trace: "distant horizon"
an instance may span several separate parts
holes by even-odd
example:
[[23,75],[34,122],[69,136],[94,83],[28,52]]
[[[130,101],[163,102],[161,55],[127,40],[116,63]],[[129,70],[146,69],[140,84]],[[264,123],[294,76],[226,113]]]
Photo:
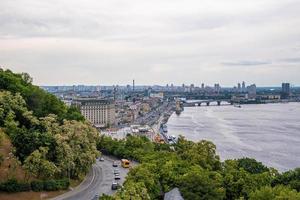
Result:
[[[64,87],[81,86],[92,86],[109,87],[117,86],[121,87],[125,87],[128,85],[118,85],[120,84],[107,85],[103,84],[99,85],[79,84],[74,84],[72,85],[37,85],[40,87]],[[281,84],[276,86],[261,86],[256,84],[256,87],[259,88],[281,88]],[[135,85],[135,87],[149,87],[153,86],[166,87],[166,85],[161,85],[156,84],[152,85]],[[222,86],[220,83],[221,88],[232,88],[238,85],[228,86]],[[292,88],[296,88],[300,87],[300,85],[292,85],[291,83],[290,87]],[[182,83],[181,85],[172,85],[175,87],[182,87]],[[195,85],[194,83],[194,87],[201,87],[201,83],[200,85]],[[205,86],[214,87],[214,85],[206,85],[205,83]],[[185,85],[186,87],[190,87],[190,83],[189,85]],[[246,86],[248,86],[252,84],[247,85],[246,83]],[[128,84],[129,85],[132,87],[132,85]],[[169,86],[170,87],[171,87],[170,83]],[[255,84],[254,82],[253,84]]]

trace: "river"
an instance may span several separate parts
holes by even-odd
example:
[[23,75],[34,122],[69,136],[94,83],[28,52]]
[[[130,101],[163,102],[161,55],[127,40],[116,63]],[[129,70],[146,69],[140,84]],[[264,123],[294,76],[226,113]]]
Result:
[[274,167],[280,171],[284,171],[300,167],[300,103],[288,103],[284,104],[270,104],[244,105],[240,108],[232,106],[214,106],[188,107],[178,116],[174,113],[170,118],[167,124],[170,135],[184,135],[188,140],[198,141],[203,139],[211,141],[217,146],[217,152],[220,156],[221,160],[248,157],[254,158],[259,161],[270,167]]

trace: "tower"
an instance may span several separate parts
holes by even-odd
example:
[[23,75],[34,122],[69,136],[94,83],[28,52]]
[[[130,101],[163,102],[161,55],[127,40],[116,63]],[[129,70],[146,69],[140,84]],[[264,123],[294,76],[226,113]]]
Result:
[[246,92],[246,86],[244,80],[242,83],[242,92]]
[[135,80],[133,78],[133,93],[135,90]]

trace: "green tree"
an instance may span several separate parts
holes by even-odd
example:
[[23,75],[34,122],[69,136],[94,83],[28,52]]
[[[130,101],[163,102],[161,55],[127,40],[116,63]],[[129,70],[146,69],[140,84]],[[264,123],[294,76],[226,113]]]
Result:
[[243,168],[240,168],[237,160],[226,160],[224,164],[223,175],[223,186],[226,190],[226,199],[238,199],[242,197],[247,199],[252,191],[260,188],[261,187],[271,185],[272,175],[270,172],[266,172],[258,174],[252,174],[248,172]]
[[9,70],[4,70],[0,68],[0,90],[4,90],[9,91],[14,94],[20,93],[26,102],[26,106],[28,110],[32,110],[36,117],[44,117],[49,114],[53,114],[57,115],[60,120],[66,119],[75,120],[83,120],[83,118],[78,110],[71,108],[67,108],[62,101],[58,99],[53,95],[48,93],[39,87],[32,85],[32,79],[29,74],[25,73],[18,74],[13,72]]
[[242,158],[237,160],[238,164],[238,167],[242,167],[243,168],[248,172],[252,174],[256,174],[260,173],[267,172],[270,170],[260,162],[258,162],[254,159],[248,158]]
[[272,186],[278,185],[280,184],[289,186],[294,189],[296,189],[299,193],[300,191],[300,168],[297,168],[293,170],[290,170],[279,175],[275,177],[273,181],[272,182]]
[[117,192],[115,199],[118,200],[149,200],[151,199],[146,187],[143,182],[140,182],[126,181],[125,185],[124,183],[124,188]]
[[181,178],[179,186],[181,192],[185,200],[214,200],[223,199],[225,195],[225,191],[222,187],[222,179],[220,174],[214,172],[210,172],[202,169],[198,167],[194,167],[194,168],[184,175]]
[[203,140],[199,142],[195,143],[190,141],[187,141],[184,137],[180,136],[178,140],[178,142],[175,146],[175,148],[176,152],[180,155],[182,159],[189,161],[192,164],[196,164],[201,166],[202,168],[212,170],[217,170],[221,168],[221,164],[220,159],[218,155],[216,155],[216,146],[211,142]]
[[31,154],[26,159],[23,166],[28,172],[35,176],[39,178],[52,178],[58,171],[58,169],[55,164],[51,162],[46,159],[46,156],[48,152],[48,149],[44,147],[40,147],[39,150],[36,150]]
[[155,199],[159,197],[161,191],[160,190],[159,175],[155,172],[156,167],[154,164],[150,164],[146,163],[148,164],[142,164],[132,169],[128,175],[128,180],[132,181],[136,183],[140,182],[144,184],[147,189],[149,196],[150,194],[151,199]]
[[300,198],[300,193],[295,190],[293,190],[288,187],[282,186],[283,185],[279,185],[273,188],[269,186],[262,187],[262,188],[251,193],[250,196],[249,200],[299,200]]
[[96,147],[96,143],[99,132],[87,122],[68,121],[64,121],[60,133],[55,135],[56,146],[57,158],[57,164],[62,171],[62,173],[69,174],[73,177],[77,177],[84,174],[88,172],[91,166],[95,161],[96,157],[99,156],[99,152]]

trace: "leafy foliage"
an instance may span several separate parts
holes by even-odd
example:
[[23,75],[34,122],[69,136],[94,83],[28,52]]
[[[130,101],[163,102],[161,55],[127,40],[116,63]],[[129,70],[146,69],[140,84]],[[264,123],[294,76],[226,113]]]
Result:
[[50,114],[56,114],[60,120],[66,119],[71,120],[78,120],[83,121],[84,119],[80,114],[75,108],[67,108],[62,101],[59,100],[53,95],[32,84],[32,78],[26,73],[16,74],[9,70],[4,70],[0,68],[0,90],[9,91],[13,94],[19,93],[24,99],[26,103],[27,110],[32,110],[34,115],[37,117],[44,117]]
[[29,190],[38,191],[42,191],[44,190],[49,191],[64,190],[68,188],[70,184],[69,180],[67,179],[61,179],[55,180],[53,179],[41,181],[41,180],[32,181],[31,183],[27,182],[20,182],[15,179],[10,179],[5,182],[1,183],[0,184],[0,191],[9,192],[14,192],[31,191]]
[[272,184],[273,186],[281,184],[283,185],[287,185],[291,187],[293,189],[298,190],[296,191],[300,192],[300,168],[296,168],[296,169],[285,172],[284,173],[277,176],[275,178],[272,182]]
[[248,158],[242,158],[237,160],[238,164],[238,167],[243,168],[248,172],[252,174],[257,174],[269,171],[269,169],[260,162],[258,162],[254,159]]
[[180,184],[180,189],[184,197],[187,199],[201,200],[205,199],[210,200],[214,200],[223,199],[225,195],[225,191],[222,187],[222,179],[220,174],[214,172],[210,172],[196,167],[195,168],[187,173],[183,176],[181,177]]
[[[40,179],[69,177],[76,178],[86,174],[95,160],[99,153],[96,147],[96,142],[98,135],[98,131],[85,121],[77,108],[71,107],[66,107],[63,102],[58,99],[53,95],[48,93],[36,86],[32,85],[32,79],[27,73],[16,74],[8,70],[5,71],[0,68],[0,126],[10,138],[15,149],[14,153],[22,163],[27,172],[33,176]],[[42,188],[51,190],[53,184],[50,182],[48,187]]]
[[300,198],[300,193],[295,190],[290,189],[290,188],[280,185],[273,188],[269,186],[262,187],[262,188],[251,193],[250,196],[249,200],[299,200]]
[[211,142],[205,141],[195,142],[187,141],[184,137],[180,137],[178,143],[174,145],[172,149],[168,146],[159,146],[151,142],[144,137],[127,136],[127,139],[118,140],[105,136],[101,136],[97,144],[98,149],[107,154],[111,154],[120,158],[130,158],[139,161],[140,165],[131,169],[127,177],[123,188],[118,191],[115,196],[111,197],[104,196],[100,199],[129,199],[128,191],[137,196],[136,199],[162,199],[164,193],[170,191],[175,187],[179,188],[185,200],[195,200],[199,199],[204,200],[225,199],[229,200],[236,199],[252,199],[264,192],[262,188],[269,188],[273,191],[278,189],[271,187],[271,182],[273,185],[280,184],[285,184],[280,186],[282,188],[279,196],[298,195],[298,193],[289,189],[295,180],[299,180],[298,175],[298,169],[292,172],[280,174],[275,170],[271,168],[270,169],[253,159],[245,158],[234,160],[227,160],[222,163],[216,153],[216,147]]
[[36,150],[27,157],[24,163],[24,168],[33,175],[37,177],[46,178],[52,178],[58,172],[58,168],[56,166],[53,162],[47,160],[46,156],[48,152],[48,148],[42,147],[40,147],[39,150]]
[[19,182],[15,179],[10,179],[5,182],[0,184],[0,191],[10,192],[9,193],[15,192],[30,191],[31,188],[29,183],[23,182]]

